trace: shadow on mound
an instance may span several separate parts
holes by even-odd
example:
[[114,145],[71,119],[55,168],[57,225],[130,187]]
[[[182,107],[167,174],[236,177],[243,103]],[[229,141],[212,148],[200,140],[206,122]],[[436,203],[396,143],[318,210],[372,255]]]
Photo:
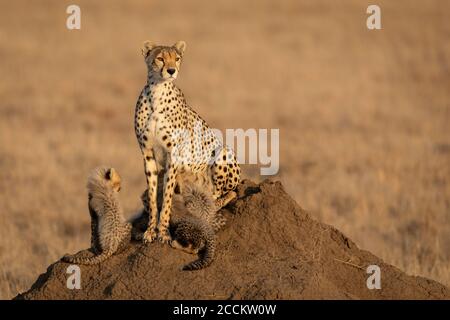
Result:
[[[14,299],[450,299],[450,290],[437,282],[420,277],[409,276],[370,253],[360,249],[349,239],[335,228],[315,221],[285,192],[280,182],[265,181],[258,185],[246,179],[238,188],[238,199],[222,211],[228,220],[227,226],[218,235],[217,257],[211,266],[206,269],[194,272],[181,271],[182,266],[192,260],[192,256],[157,243],[146,246],[138,243],[132,243],[121,252],[99,265],[91,266],[81,266],[81,290],[71,290],[66,287],[68,263],[57,262],[48,267],[47,272],[39,277],[29,291],[19,295]],[[368,265],[378,265],[381,269],[381,290],[369,290],[365,284],[369,275],[365,272]]]

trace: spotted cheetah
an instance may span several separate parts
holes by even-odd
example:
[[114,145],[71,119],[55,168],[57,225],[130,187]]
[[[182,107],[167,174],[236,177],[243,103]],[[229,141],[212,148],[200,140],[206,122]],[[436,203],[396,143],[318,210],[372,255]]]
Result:
[[118,196],[121,186],[121,178],[114,168],[99,167],[93,170],[89,177],[87,186],[89,199],[88,202],[89,211],[91,216],[91,249],[81,251],[74,255],[65,255],[62,260],[69,263],[92,265],[100,263],[105,260],[124,247],[130,241],[131,229],[131,224],[124,221],[122,210]]
[[[143,236],[144,243],[151,242],[157,237],[163,243],[171,240],[168,230],[173,194],[176,187],[180,187],[177,183],[178,177],[186,172],[191,172],[211,181],[213,197],[219,205],[227,202],[236,195],[233,191],[240,181],[240,169],[233,152],[230,148],[222,144],[204,120],[188,105],[182,92],[173,82],[178,76],[182,59],[186,48],[186,42],[180,41],[171,46],[154,45],[147,41],[143,45],[142,51],[148,70],[147,83],[142,90],[136,104],[135,113],[135,133],[143,156],[150,208],[150,217],[148,227]],[[157,196],[158,176],[163,171],[163,197],[160,213],[158,209]]]

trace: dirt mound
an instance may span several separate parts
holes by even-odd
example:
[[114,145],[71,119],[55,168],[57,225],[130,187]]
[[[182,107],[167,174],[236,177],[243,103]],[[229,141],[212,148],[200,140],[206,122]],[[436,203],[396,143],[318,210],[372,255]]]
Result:
[[[420,277],[409,276],[370,253],[360,249],[349,239],[335,228],[315,221],[289,197],[279,182],[265,181],[259,185],[246,180],[238,188],[239,199],[223,210],[228,220],[226,228],[220,233],[217,258],[209,268],[194,272],[181,271],[181,267],[196,257],[157,243],[146,246],[136,243],[131,244],[122,252],[98,266],[81,266],[81,290],[71,290],[66,287],[68,263],[57,262],[48,267],[47,272],[39,277],[30,290],[15,297],[19,299],[450,299],[450,289],[436,282]],[[365,282],[369,276],[366,272],[367,265],[378,265],[381,270],[381,289],[368,289]]]

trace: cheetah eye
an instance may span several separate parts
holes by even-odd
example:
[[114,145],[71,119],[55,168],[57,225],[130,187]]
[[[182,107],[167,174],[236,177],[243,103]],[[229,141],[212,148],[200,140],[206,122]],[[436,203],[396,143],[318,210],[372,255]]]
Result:
[[157,57],[157,60],[163,62],[164,62],[164,59],[161,57]]
[[176,62],[180,61],[180,57],[176,57]]

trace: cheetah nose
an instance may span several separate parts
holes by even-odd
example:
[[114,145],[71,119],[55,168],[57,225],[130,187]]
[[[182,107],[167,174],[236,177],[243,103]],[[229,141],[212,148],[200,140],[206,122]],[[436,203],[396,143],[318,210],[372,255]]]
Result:
[[171,69],[167,69],[167,72],[171,75],[173,75],[174,74],[176,70],[173,68],[169,68]]

